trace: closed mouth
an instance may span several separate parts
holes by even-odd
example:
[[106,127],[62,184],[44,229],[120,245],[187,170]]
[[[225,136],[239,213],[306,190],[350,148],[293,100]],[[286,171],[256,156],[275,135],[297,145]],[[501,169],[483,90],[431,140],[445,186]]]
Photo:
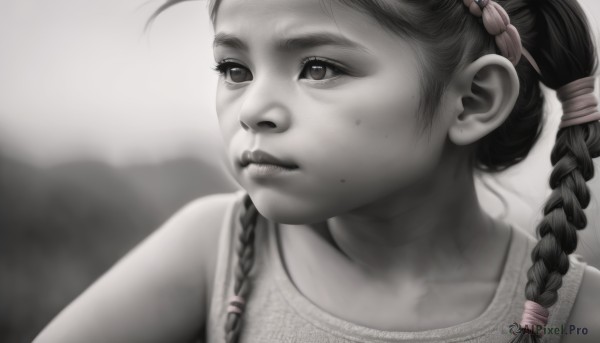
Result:
[[239,160],[239,165],[244,168],[250,164],[254,164],[266,166],[273,166],[285,169],[298,169],[298,165],[290,161],[287,161],[276,157],[266,152],[261,150],[257,150],[251,151],[246,150],[242,154]]

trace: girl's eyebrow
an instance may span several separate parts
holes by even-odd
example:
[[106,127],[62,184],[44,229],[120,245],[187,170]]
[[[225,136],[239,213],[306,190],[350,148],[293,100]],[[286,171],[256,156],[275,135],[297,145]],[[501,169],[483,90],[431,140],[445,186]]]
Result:
[[[360,44],[345,37],[331,33],[321,32],[316,33],[309,33],[285,39],[279,40],[275,43],[276,49],[282,51],[288,51],[303,50],[321,46],[334,46],[357,50],[369,51],[367,48]],[[213,48],[220,47],[220,46],[247,51],[249,46],[239,38],[227,33],[219,33],[215,35],[213,43]]]

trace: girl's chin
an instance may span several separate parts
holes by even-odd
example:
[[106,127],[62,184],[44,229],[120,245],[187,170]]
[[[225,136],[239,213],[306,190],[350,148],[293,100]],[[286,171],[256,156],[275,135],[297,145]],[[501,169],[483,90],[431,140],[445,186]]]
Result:
[[338,186],[325,185],[313,188],[307,187],[300,189],[293,187],[255,187],[251,186],[246,188],[254,204],[261,215],[268,219],[279,223],[293,225],[306,225],[318,223],[346,213],[371,203],[377,199],[388,195],[389,191],[380,185],[368,187],[355,187],[351,189]]
[[279,223],[291,225],[306,225],[321,222],[335,215],[335,211],[331,211],[331,206],[318,201],[305,200],[298,198],[287,197],[283,198],[279,197],[258,194],[254,195],[250,193],[254,204],[261,215],[270,220]]

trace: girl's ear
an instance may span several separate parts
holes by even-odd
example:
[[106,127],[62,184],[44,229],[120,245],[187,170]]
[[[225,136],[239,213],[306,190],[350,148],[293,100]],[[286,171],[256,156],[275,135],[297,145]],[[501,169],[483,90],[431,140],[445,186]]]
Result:
[[475,142],[488,134],[501,125],[511,112],[516,102],[519,92],[519,80],[516,70],[509,60],[497,54],[489,54],[481,57],[464,68],[462,72],[456,75],[451,82],[449,89],[453,90],[454,103],[457,107],[451,112],[455,115],[451,120],[448,133],[451,141],[457,145],[467,145]]

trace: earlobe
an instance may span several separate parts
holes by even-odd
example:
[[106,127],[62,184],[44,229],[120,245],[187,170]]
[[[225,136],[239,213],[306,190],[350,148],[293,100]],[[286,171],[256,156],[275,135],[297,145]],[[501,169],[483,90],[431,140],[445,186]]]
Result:
[[518,76],[514,67],[507,59],[496,54],[489,54],[481,57],[464,68],[462,72],[457,74],[450,85],[456,94],[455,103],[457,107],[448,132],[450,140],[457,145],[467,145],[477,141],[491,132],[501,125],[511,113],[519,93],[519,85]]

